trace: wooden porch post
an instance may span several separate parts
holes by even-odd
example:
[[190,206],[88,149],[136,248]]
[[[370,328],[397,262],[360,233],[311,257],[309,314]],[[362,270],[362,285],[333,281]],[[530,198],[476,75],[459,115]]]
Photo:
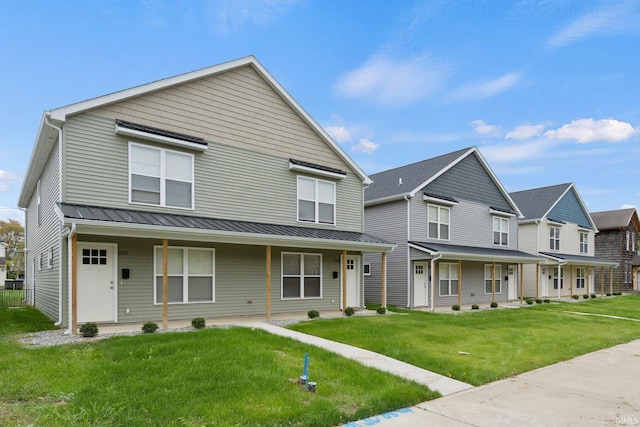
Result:
[[601,266],[601,296],[604,296],[604,266]]
[[524,265],[522,262],[519,266],[520,273],[519,282],[519,295],[520,303],[524,302],[523,301],[523,281],[524,269]]
[[539,294],[540,276],[540,264],[536,264],[536,299],[539,299]]
[[613,292],[613,267],[610,267],[610,293],[612,296]]
[[381,255],[381,306],[386,308],[386,256],[386,252],[382,252]]
[[163,239],[163,294],[162,317],[162,328],[167,330],[168,326],[168,239]]
[[271,254],[271,246],[267,244],[266,249],[266,320],[271,320]]
[[569,268],[569,280],[570,296],[573,297],[573,268]]
[[71,260],[69,260],[71,263],[71,322],[70,328],[71,334],[77,334],[77,235],[75,232],[72,237],[72,241]]
[[342,254],[342,309],[345,310],[347,306],[347,299],[346,301],[347,295],[347,251],[343,249]]
[[462,283],[462,262],[460,259],[458,262],[458,293],[457,291],[458,297],[458,305],[461,306]]
[[496,265],[494,261],[492,265],[492,302],[495,302],[495,269]]

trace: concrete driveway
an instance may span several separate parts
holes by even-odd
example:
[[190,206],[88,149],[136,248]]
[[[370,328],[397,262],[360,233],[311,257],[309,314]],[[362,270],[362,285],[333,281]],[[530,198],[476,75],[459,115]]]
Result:
[[574,359],[532,371],[510,378],[456,393],[412,407],[351,423],[345,426],[379,426],[383,427],[402,426],[489,426],[493,427],[538,426],[640,426],[640,340],[580,356]]

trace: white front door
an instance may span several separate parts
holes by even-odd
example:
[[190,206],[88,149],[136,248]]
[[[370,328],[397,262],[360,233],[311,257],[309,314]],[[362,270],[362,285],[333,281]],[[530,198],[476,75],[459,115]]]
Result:
[[350,307],[360,307],[359,299],[360,289],[360,257],[357,256],[350,255],[346,257],[346,279],[347,283],[346,290],[346,304],[343,308]]
[[77,322],[116,322],[115,308],[116,289],[116,268],[115,261],[116,245],[101,243],[84,243],[78,243],[77,258]]
[[510,265],[508,268],[508,300],[515,300],[518,298],[517,289],[517,265]]
[[428,287],[427,262],[414,262],[414,299],[413,306],[415,307],[428,306]]
[[541,270],[541,296],[549,296],[549,271],[548,267],[542,267]]

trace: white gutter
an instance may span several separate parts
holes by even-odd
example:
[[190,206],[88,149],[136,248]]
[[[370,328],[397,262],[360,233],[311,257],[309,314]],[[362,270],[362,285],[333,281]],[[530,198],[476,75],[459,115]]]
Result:
[[437,253],[439,254],[435,257],[431,259],[431,264],[430,275],[431,279],[430,294],[430,309],[432,312],[435,310],[434,299],[435,285],[434,287],[435,277],[435,261],[439,260],[444,255],[441,253]]
[[68,275],[67,279],[68,287],[68,328],[63,332],[66,334],[70,334],[76,331],[71,331],[72,319],[72,297],[71,293],[72,269],[72,265],[74,261],[72,258],[72,239],[76,232],[76,224],[71,222],[71,227],[67,237],[67,257]]
[[403,198],[407,201],[407,247],[406,251],[407,255],[407,308],[411,308],[411,277],[412,267],[410,253],[410,248],[408,243],[411,239],[411,195],[405,194]]

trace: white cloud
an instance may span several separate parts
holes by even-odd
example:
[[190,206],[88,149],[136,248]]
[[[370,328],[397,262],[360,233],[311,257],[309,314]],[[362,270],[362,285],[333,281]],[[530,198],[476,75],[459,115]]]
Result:
[[628,139],[639,131],[629,123],[611,119],[595,120],[590,118],[576,120],[564,125],[556,130],[549,130],[543,134],[549,139],[571,139],[575,140],[579,143],[585,143],[597,141],[614,142],[619,142]]
[[628,204],[624,204],[618,209],[630,209],[632,208],[637,209],[637,207],[636,205]]
[[232,31],[236,31],[246,25],[259,26],[263,27],[268,26],[291,8],[299,3],[299,0],[254,0],[250,1],[242,0],[217,0],[217,1],[205,4],[204,8],[201,12],[201,16],[208,17],[213,21],[214,28],[218,33],[225,34]]
[[0,206],[0,220],[7,221],[13,219],[18,221],[23,224],[25,223],[24,218],[24,213],[21,209]]
[[561,47],[589,36],[593,34],[600,34],[615,33],[634,29],[636,19],[638,14],[633,10],[634,2],[625,1],[615,4],[607,3],[607,6],[583,16],[572,22],[551,36],[547,43],[553,48]]
[[522,73],[517,72],[513,72],[489,81],[469,84],[463,86],[457,89],[451,94],[451,98],[455,100],[474,98],[486,98],[494,96],[516,85],[522,79]]
[[526,142],[518,143],[510,142],[490,145],[482,147],[481,151],[489,163],[496,162],[503,163],[514,162],[533,159],[548,156],[549,152],[549,148],[553,142],[543,138],[538,138]]
[[348,142],[352,139],[351,135],[349,131],[346,127],[340,126],[329,126],[324,129],[333,139],[339,143]]
[[368,60],[365,64],[356,69],[341,76],[335,86],[336,91],[343,96],[362,99],[387,107],[399,107],[409,105],[419,101],[433,93],[442,83],[445,75],[444,68],[424,55],[399,60],[383,55],[377,55]]
[[15,173],[3,170],[0,169],[0,191],[8,191],[9,189],[9,183],[12,182],[18,182],[20,181],[20,177],[16,174]]
[[474,130],[478,135],[492,137],[497,137],[501,136],[501,132],[499,127],[492,125],[488,125],[482,120],[478,119],[470,122],[470,123],[474,128]]
[[360,152],[368,154],[372,154],[374,152],[379,148],[379,144],[373,142],[368,139],[364,138],[362,138],[357,145],[354,146],[353,149],[354,152]]
[[515,128],[504,136],[508,139],[516,139],[520,140],[529,139],[535,137],[540,136],[545,127],[545,124],[540,124],[536,125],[522,125]]

